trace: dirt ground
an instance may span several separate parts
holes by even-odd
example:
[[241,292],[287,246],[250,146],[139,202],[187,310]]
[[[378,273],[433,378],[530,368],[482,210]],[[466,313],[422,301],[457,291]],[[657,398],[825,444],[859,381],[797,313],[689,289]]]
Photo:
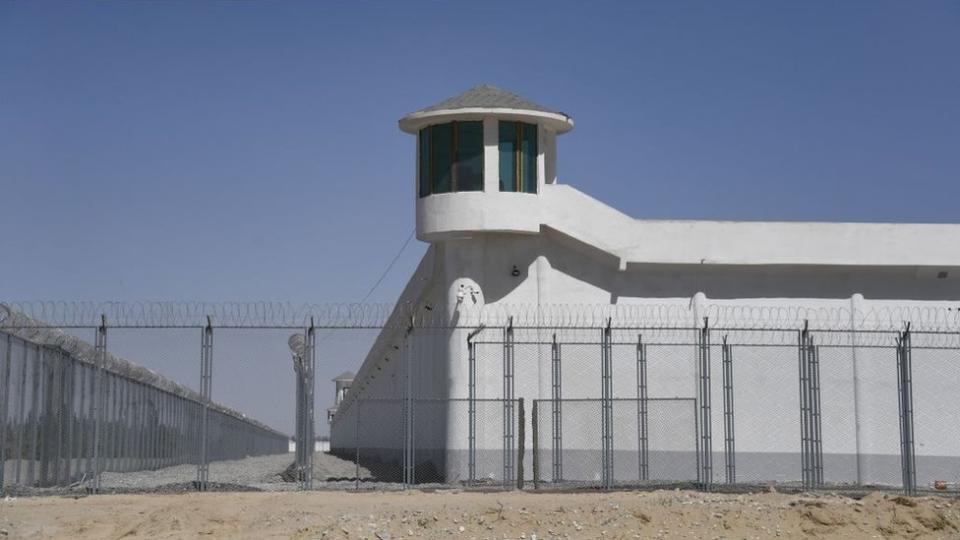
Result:
[[873,493],[859,500],[831,494],[797,495],[766,493],[740,495],[673,491],[559,494],[518,492],[492,493],[446,491],[430,492],[334,492],[267,492],[154,495],[106,495],[82,497],[8,498],[0,501],[0,538],[134,539],[139,538],[287,538],[306,539],[347,538],[383,540],[405,538],[517,538],[529,540],[557,538],[870,538],[960,538],[960,500],[941,498],[905,498],[890,494]]

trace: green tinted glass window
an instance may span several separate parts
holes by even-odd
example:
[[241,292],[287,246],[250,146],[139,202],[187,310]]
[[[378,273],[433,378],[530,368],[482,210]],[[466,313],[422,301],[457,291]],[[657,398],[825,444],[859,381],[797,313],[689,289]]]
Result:
[[483,167],[484,163],[483,156],[484,149],[483,142],[483,124],[479,120],[469,122],[455,122],[457,151],[455,177],[456,191],[483,191]]
[[446,193],[453,190],[452,181],[452,167],[454,160],[453,130],[451,123],[431,126],[431,161],[432,193]]
[[501,121],[499,124],[499,161],[500,183],[500,191],[517,191],[516,174],[516,156],[518,136],[518,124],[515,122],[507,122]]
[[419,188],[418,193],[421,198],[431,193],[430,166],[430,128],[424,128],[419,131]]
[[483,123],[478,120],[468,122],[454,122],[425,127],[419,131],[419,196],[424,197],[434,193],[446,193],[456,191],[482,191],[484,166]]
[[528,193],[537,193],[537,126],[528,124],[522,124],[522,136],[520,156],[520,161],[522,183],[519,190]]
[[537,193],[537,156],[538,152],[537,141],[537,125],[502,121],[499,124],[499,153],[500,191],[507,191],[533,193]]

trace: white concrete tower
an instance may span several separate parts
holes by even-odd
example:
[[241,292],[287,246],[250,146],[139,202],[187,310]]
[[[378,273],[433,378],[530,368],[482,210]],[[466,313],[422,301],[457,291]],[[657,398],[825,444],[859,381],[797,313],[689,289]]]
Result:
[[[398,122],[401,130],[417,136],[416,183],[416,230],[418,239],[430,243],[433,257],[429,300],[451,326],[463,329],[429,332],[419,350],[429,353],[418,355],[417,381],[423,385],[417,394],[424,397],[467,398],[466,327],[463,308],[478,308],[487,303],[514,302],[535,305],[541,302],[538,286],[542,255],[540,234],[544,216],[544,186],[556,184],[556,137],[573,129],[573,119],[493,86],[478,86],[450,99],[408,115]],[[449,478],[463,473],[462,448],[467,435],[465,423],[458,411],[452,410],[434,421],[447,427],[427,446],[445,448],[444,467]],[[496,386],[479,384],[480,389]]]
[[418,240],[433,242],[481,232],[537,233],[540,229],[540,193],[544,184],[553,184],[556,180],[556,136],[573,129],[573,120],[563,113],[555,112],[506,91],[490,86],[478,86],[462,94],[406,116],[399,123],[401,130],[418,136],[417,153],[417,190],[416,219]]
[[[556,136],[573,129],[573,120],[565,114],[554,111],[492,86],[478,86],[452,98],[404,117],[398,124],[403,131],[417,135],[416,198],[416,229],[418,239],[432,243],[436,253],[435,291],[444,296],[445,314],[454,319],[458,306],[465,302],[473,306],[499,301],[521,287],[533,273],[531,237],[540,234],[544,211],[543,186],[556,183]],[[540,300],[532,290],[511,299],[537,305]],[[517,246],[518,236],[528,237],[523,247]],[[525,253],[517,257],[517,248]]]

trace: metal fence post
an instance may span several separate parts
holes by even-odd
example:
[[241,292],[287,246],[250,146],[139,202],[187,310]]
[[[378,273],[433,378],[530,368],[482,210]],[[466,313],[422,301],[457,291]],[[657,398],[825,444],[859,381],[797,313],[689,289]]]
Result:
[[518,432],[517,469],[517,489],[523,489],[524,483],[524,467],[525,441],[525,423],[524,402],[524,398],[519,398],[517,412]]
[[813,453],[813,478],[814,484],[817,488],[823,484],[822,425],[819,356],[819,348],[815,345],[813,336],[809,337],[809,352],[808,361],[810,365],[811,415],[812,423]]
[[476,346],[475,338],[485,329],[485,325],[481,324],[467,335],[468,355],[468,446],[468,484],[472,486],[476,484],[476,425],[477,421],[476,414],[476,381],[477,369]]
[[[552,449],[552,469],[553,483],[562,482],[563,475],[562,408],[562,349],[554,332],[552,344],[552,382],[551,407]],[[537,433],[536,427],[533,433]]]
[[806,359],[807,353],[807,330],[805,321],[805,328],[798,333],[798,372],[799,398],[801,422],[801,454],[802,484],[804,489],[811,489],[811,479],[810,425],[810,417],[808,401],[809,393],[808,363]]
[[809,331],[808,325],[805,321],[804,329],[799,333],[799,382],[800,386],[802,471],[803,485],[805,489],[812,489],[821,485],[823,476],[822,467],[822,453],[819,373],[818,352],[814,344],[814,340]]
[[506,486],[515,473],[514,460],[515,428],[514,375],[514,340],[513,317],[508,318],[508,325],[503,332],[503,417],[503,464],[504,468],[503,477]]
[[712,489],[712,432],[710,366],[710,332],[708,319],[704,317],[704,324],[699,333],[698,346],[698,365],[699,376],[698,397],[700,412],[699,430],[701,439],[699,464],[701,468],[698,475],[701,489],[708,490]]
[[647,349],[642,339],[642,335],[637,335],[637,393],[638,401],[637,405],[638,439],[638,477],[640,481],[647,481],[649,477],[649,465],[648,414],[647,371]]
[[905,331],[898,337],[897,350],[898,383],[902,474],[903,488],[905,493],[911,495],[916,493],[916,471],[913,411],[912,374],[912,359],[910,327],[909,322]]
[[476,482],[476,345],[472,340],[479,330],[476,330],[468,334],[467,338],[468,356],[468,485],[473,486]]
[[101,440],[101,424],[103,415],[104,397],[103,373],[106,363],[107,337],[107,324],[105,315],[101,315],[101,324],[97,330],[95,347],[96,351],[96,360],[93,390],[91,397],[94,409],[93,450],[92,492],[99,492],[100,486],[100,473],[102,468],[100,452]]
[[303,471],[305,448],[304,423],[304,391],[305,387],[304,380],[304,360],[301,352],[294,351],[293,355],[295,378],[295,465],[297,480],[303,482]]
[[414,377],[412,364],[413,358],[411,342],[414,329],[414,322],[412,318],[406,333],[403,346],[406,357],[404,364],[406,368],[405,372],[404,413],[405,428],[404,439],[404,471],[403,480],[404,488],[408,488],[416,483],[415,472],[415,409],[415,402],[413,394],[413,381]]
[[305,407],[306,437],[306,455],[303,484],[303,489],[313,489],[313,460],[315,448],[315,427],[314,394],[315,380],[316,346],[315,329],[312,316],[310,326],[306,331],[306,359],[307,375],[305,379],[306,389],[305,395],[306,399]]
[[199,454],[196,487],[198,491],[206,491],[208,487],[209,475],[209,457],[208,453],[209,437],[209,406],[212,396],[212,361],[213,331],[211,318],[207,316],[207,325],[201,330],[201,396],[199,446]]
[[612,368],[611,319],[608,319],[606,327],[601,332],[601,406],[602,454],[602,488],[607,489],[613,488],[613,441],[612,388]]
[[534,399],[532,402],[532,457],[533,479],[533,485],[535,490],[539,489],[540,473],[539,460],[539,456],[541,448],[539,441],[538,408],[539,400]]
[[725,480],[728,485],[736,483],[735,429],[733,380],[733,360],[732,347],[728,344],[726,335],[723,339],[722,352],[723,376],[724,409],[723,413],[724,417],[725,459]]

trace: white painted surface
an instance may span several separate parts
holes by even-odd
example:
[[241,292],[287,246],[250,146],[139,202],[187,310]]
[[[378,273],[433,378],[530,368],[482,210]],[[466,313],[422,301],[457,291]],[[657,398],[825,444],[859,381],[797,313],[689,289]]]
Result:
[[541,111],[521,109],[475,107],[450,110],[437,110],[413,113],[398,121],[400,129],[408,133],[415,134],[420,129],[428,125],[456,121],[482,120],[486,118],[493,118],[539,124],[544,126],[558,133],[565,133],[574,127],[573,119],[563,114]]
[[[404,395],[404,370],[410,368],[416,397],[459,398],[467,397],[466,333],[478,324],[500,325],[512,310],[525,317],[549,306],[568,305],[561,317],[580,317],[598,325],[597,306],[608,306],[620,324],[698,325],[706,315],[716,324],[749,322],[768,327],[799,328],[805,318],[821,322],[824,327],[898,329],[903,322],[940,326],[960,323],[960,225],[682,221],[637,220],[569,186],[556,184],[556,133],[562,133],[553,119],[517,113],[541,125],[538,194],[499,193],[495,128],[502,111],[446,111],[402,122],[401,128],[411,133],[430,122],[482,118],[485,128],[485,191],[433,195],[416,199],[417,236],[432,244],[398,301],[399,305],[430,306],[458,329],[416,331],[408,340],[395,320],[381,333],[358,373],[354,388],[342,405],[332,428],[334,443],[353,440],[351,417],[357,397],[399,399]],[[851,346],[835,354],[826,370],[823,389],[852,412],[826,416],[824,452],[892,455],[898,451],[896,423],[860,426],[855,421],[896,415],[896,380],[890,378],[890,350],[863,347],[850,336]],[[749,348],[743,351],[743,366],[737,388],[755,388],[753,403],[741,389],[737,397],[744,428],[737,433],[738,451],[769,453],[797,450],[793,426],[799,415],[790,396],[795,389],[796,351],[779,356],[773,349]],[[530,346],[517,353],[517,396],[527,399],[550,398],[550,347]],[[651,397],[692,397],[696,388],[692,348],[673,351],[671,364],[651,380]],[[445,420],[430,422],[437,442],[425,433],[421,442],[457,450],[465,446],[467,428],[463,411],[450,409]],[[493,358],[478,372],[478,397],[502,397],[502,373]],[[564,382],[564,397],[598,397],[599,373],[585,372]],[[939,395],[960,384],[960,370],[947,378],[925,378],[929,393]],[[930,440],[918,449],[918,456],[958,452],[949,443]],[[550,331],[533,330],[530,340],[548,342]],[[864,470],[864,479],[884,480],[886,472]],[[480,436],[481,445],[496,445],[497,432]],[[463,290],[476,291],[466,302],[457,293]],[[390,433],[378,432],[383,444],[390,444]],[[595,351],[583,350],[585,366]],[[722,449],[722,437],[714,438],[715,448]],[[497,328],[486,331],[498,338]]]

